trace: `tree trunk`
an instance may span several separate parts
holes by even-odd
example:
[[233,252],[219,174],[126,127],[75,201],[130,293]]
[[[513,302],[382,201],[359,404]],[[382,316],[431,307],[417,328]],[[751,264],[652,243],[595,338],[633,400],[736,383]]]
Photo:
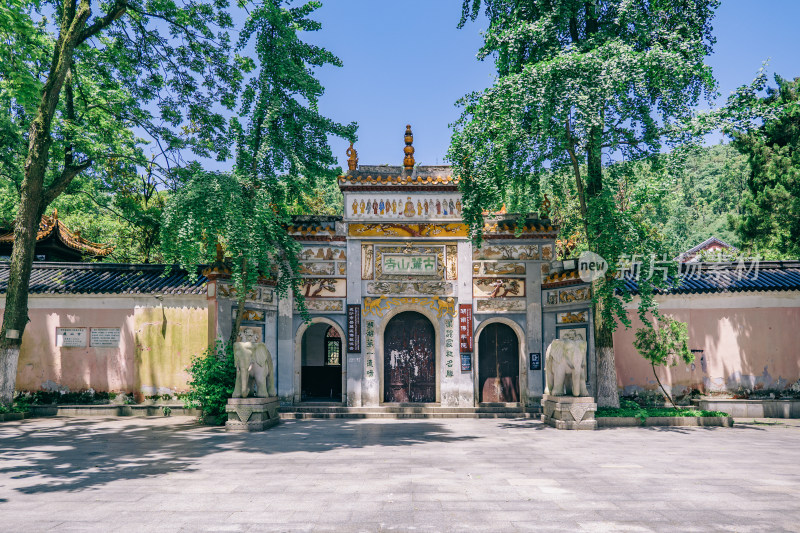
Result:
[[59,37],[54,48],[50,71],[43,87],[41,100],[29,130],[29,146],[24,168],[25,174],[21,189],[20,205],[14,228],[14,238],[3,322],[0,332],[0,403],[10,404],[13,399],[20,348],[25,327],[28,321],[28,291],[37,234],[42,213],[46,207],[44,183],[45,174],[49,161],[49,150],[52,143],[51,130],[52,122],[62,89],[71,64],[74,50],[90,14],[89,2],[84,0],[76,7],[74,1],[65,3]]
[[655,377],[657,382],[663,393],[674,409],[678,409],[673,400],[671,396],[666,390],[659,378],[657,374],[656,369],[653,363],[651,361],[651,366]]
[[[594,306],[595,353],[597,372],[597,389],[596,393],[598,406],[605,407],[619,407],[619,400],[613,341],[613,324],[607,323],[603,316],[603,308],[606,302],[598,301]],[[589,136],[589,145],[587,149],[587,171],[586,190],[588,210],[594,209],[594,204],[598,201],[603,189],[602,176],[602,126],[595,126],[590,129]],[[587,237],[590,250],[602,256],[605,251],[601,249],[599,236],[602,230],[597,219],[593,216],[589,221],[590,233]],[[603,257],[608,262],[613,258]]]
[[601,317],[603,302],[597,302],[594,306],[595,355],[597,371],[597,384],[596,399],[598,406],[619,408],[619,399],[613,342],[613,331]]
[[243,296],[239,296],[237,303],[237,315],[234,322],[229,340],[229,344],[233,346],[233,343],[237,342],[238,335],[242,320],[242,317],[244,312],[246,299],[246,294]]

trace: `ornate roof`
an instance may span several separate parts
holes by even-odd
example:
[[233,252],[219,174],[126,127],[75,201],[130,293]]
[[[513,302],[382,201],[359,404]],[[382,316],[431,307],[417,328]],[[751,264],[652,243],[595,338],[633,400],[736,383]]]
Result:
[[[116,246],[91,242],[80,236],[80,232],[73,231],[66,227],[58,218],[58,213],[55,209],[52,216],[44,215],[40,222],[36,238],[37,243],[45,240],[51,237],[55,237],[67,247],[77,251],[83,254],[99,257],[104,257],[113,252]],[[4,234],[0,235],[0,243],[14,243],[14,233],[11,231]]]

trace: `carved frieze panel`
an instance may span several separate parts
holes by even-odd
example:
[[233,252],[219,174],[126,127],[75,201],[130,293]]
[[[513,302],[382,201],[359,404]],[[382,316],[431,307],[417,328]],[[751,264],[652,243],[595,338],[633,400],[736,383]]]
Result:
[[401,223],[352,223],[348,225],[348,234],[352,237],[426,237],[430,238],[437,237],[443,238],[468,237],[468,230],[466,225],[461,223],[437,224]]
[[331,276],[335,275],[335,263],[331,262],[301,262],[299,266],[301,275]]
[[406,305],[413,305],[431,309],[437,313],[437,319],[441,319],[445,315],[455,317],[457,312],[455,299],[451,297],[446,298],[430,297],[393,297],[381,296],[377,298],[368,297],[364,299],[363,315],[367,316],[374,314],[379,317],[383,317],[385,312],[389,311],[393,306]]
[[336,263],[338,272],[338,274],[343,276],[346,275],[347,271],[347,264],[344,262],[338,262],[340,263]]
[[[311,313],[344,313],[344,300],[307,299],[305,303],[307,310]],[[295,310],[297,310],[297,306],[295,303]]]
[[[257,288],[251,289],[246,300],[253,302],[258,302],[269,303],[273,302],[274,296],[273,290],[265,287],[255,287]],[[220,298],[235,299],[237,298],[237,292],[235,287],[228,283],[219,282],[217,290],[217,293]]]
[[362,279],[367,280],[374,279],[374,246],[370,244],[368,245],[362,245],[362,259],[361,263],[362,271]]
[[554,251],[553,244],[546,244],[541,246],[541,259],[544,261],[550,261],[554,259]]
[[590,287],[587,286],[583,287],[574,287],[548,291],[545,298],[546,305],[559,305],[587,301],[591,300],[591,291]]
[[556,313],[556,320],[557,324],[570,324],[588,322],[588,313],[587,309],[582,311],[576,311],[561,313]]
[[381,246],[375,245],[375,278],[383,280],[407,280],[413,278],[423,280],[440,280],[444,279],[445,264],[444,259],[445,246],[413,246],[410,242],[405,245]]
[[515,297],[525,297],[525,283],[524,279],[505,278],[473,278],[473,294],[475,298],[484,297],[492,298]]
[[414,194],[410,195],[394,195],[390,194],[382,196],[378,193],[360,195],[348,195],[347,216],[351,218],[370,220],[412,219],[437,219],[448,218],[457,219],[461,217],[462,204],[459,194],[437,195]]
[[447,245],[446,248],[446,278],[450,280],[456,280],[458,277],[458,266],[457,245]]
[[486,244],[481,248],[473,248],[473,259],[478,260],[484,259],[489,260],[521,260],[525,261],[542,259],[540,252],[540,245],[536,244],[517,245],[509,244]]
[[299,254],[298,259],[302,261],[312,261],[316,260],[321,261],[339,260],[344,261],[347,259],[346,254],[346,249],[342,247],[320,246],[309,246],[304,248]]
[[496,299],[480,300],[476,300],[476,312],[479,313],[526,312],[526,301],[523,299]]
[[303,283],[302,294],[307,298],[340,298],[346,296],[346,279],[318,278],[306,278]]
[[481,276],[514,275],[522,275],[526,273],[526,266],[524,262],[496,261],[483,261],[473,263],[473,274]]
[[400,282],[396,281],[376,281],[367,284],[367,292],[373,294],[430,295],[449,295],[453,293],[453,284],[441,281]]

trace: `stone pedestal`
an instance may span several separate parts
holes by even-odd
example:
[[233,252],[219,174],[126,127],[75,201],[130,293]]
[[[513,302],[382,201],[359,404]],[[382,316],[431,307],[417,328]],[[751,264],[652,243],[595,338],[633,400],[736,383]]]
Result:
[[229,398],[226,408],[228,419],[225,425],[226,431],[244,431],[249,432],[262,431],[279,423],[278,409],[280,404],[278,397],[263,398],[253,397],[246,398]]
[[593,397],[555,396],[545,394],[542,398],[543,413],[542,418],[543,422],[557,429],[576,430],[593,430],[597,428],[597,423],[595,416],[597,405]]

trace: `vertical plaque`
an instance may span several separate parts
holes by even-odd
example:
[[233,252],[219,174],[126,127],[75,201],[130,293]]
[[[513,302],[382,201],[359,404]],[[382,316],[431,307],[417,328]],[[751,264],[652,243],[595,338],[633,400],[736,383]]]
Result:
[[532,352],[529,354],[530,360],[530,370],[541,370],[541,353],[536,353]]
[[472,363],[471,359],[472,357],[472,353],[461,353],[461,372],[467,372],[472,370]]
[[473,352],[473,331],[472,304],[459,304],[459,332],[460,352],[465,353],[469,353]]
[[349,353],[361,353],[360,337],[361,335],[360,329],[361,323],[361,304],[347,304],[347,349]]

